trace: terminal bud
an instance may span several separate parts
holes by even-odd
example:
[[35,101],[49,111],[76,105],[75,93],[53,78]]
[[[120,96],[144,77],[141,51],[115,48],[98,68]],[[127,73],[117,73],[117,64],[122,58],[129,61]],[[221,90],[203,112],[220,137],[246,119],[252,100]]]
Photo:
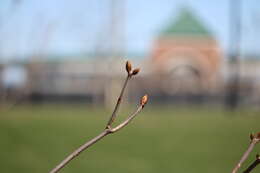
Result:
[[132,70],[132,66],[130,62],[128,60],[126,63],[126,70],[129,75],[131,71]]
[[140,103],[143,108],[145,105],[148,101],[148,95],[146,95],[148,94],[144,95],[141,99]]

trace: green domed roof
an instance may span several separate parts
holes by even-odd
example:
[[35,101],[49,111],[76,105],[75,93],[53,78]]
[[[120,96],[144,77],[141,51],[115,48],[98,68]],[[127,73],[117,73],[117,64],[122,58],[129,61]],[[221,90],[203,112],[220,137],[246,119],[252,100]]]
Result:
[[170,35],[177,36],[197,36],[208,37],[212,37],[211,33],[210,33],[204,25],[193,15],[191,11],[186,8],[183,8],[180,12],[180,13],[176,20],[167,27],[161,34],[163,36],[172,36]]

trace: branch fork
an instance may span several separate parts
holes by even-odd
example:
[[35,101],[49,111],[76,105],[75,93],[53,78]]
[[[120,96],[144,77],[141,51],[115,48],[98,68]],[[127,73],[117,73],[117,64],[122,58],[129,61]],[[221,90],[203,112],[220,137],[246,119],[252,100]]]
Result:
[[249,155],[252,151],[256,144],[260,142],[260,132],[258,133],[254,135],[255,134],[250,134],[250,144],[248,148],[241,158],[239,162],[237,164],[232,171],[232,173],[237,173],[238,170],[241,166],[243,162],[247,159]]
[[140,111],[141,112],[144,107],[148,101],[148,97],[149,96],[145,95],[141,98],[140,103],[136,110],[130,115],[125,120],[115,127],[111,127],[117,115],[118,110],[122,101],[123,96],[128,82],[131,78],[139,73],[140,69],[138,68],[132,70],[132,66],[130,62],[128,61],[127,60],[126,65],[127,76],[124,83],[113,112],[107,124],[106,125],[104,130],[98,135],[81,146],[69,155],[59,164],[53,169],[48,173],[56,173],[60,170],[65,166],[73,159],[86,149],[94,144],[101,139],[109,134],[115,133],[116,132],[120,130],[124,127],[128,125],[137,115]]

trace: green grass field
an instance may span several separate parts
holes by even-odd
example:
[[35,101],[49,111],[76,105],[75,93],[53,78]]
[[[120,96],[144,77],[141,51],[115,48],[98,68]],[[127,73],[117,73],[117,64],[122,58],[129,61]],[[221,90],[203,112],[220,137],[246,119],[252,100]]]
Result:
[[[106,137],[84,152],[61,171],[65,173],[78,173],[82,172],[97,173],[156,173],[160,172],[179,173],[222,173],[230,172],[234,165],[240,158],[249,143],[249,133],[260,131],[260,112],[243,110],[236,112],[230,112],[214,108],[203,109],[194,107],[190,108],[162,107],[156,107],[148,104],[144,111],[128,126],[121,131],[112,135]],[[8,111],[0,111],[0,173],[46,173],[51,169],[67,155],[84,142],[98,134],[102,131],[111,113],[102,109],[92,108],[87,106],[71,105],[46,105],[42,106],[20,106]],[[260,144],[258,144],[246,165],[253,160],[256,153],[260,151]],[[121,111],[120,119],[125,117],[127,111]],[[260,166],[253,171],[260,172]]]

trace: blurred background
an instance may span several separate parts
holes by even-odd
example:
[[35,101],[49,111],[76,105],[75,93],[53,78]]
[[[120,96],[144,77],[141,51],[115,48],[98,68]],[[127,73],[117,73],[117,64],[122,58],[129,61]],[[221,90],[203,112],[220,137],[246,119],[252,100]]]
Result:
[[143,116],[122,132],[100,143],[71,164],[64,172],[104,172],[156,172],[160,171],[181,172],[229,172],[248,144],[248,133],[259,131],[260,81],[260,2],[256,0],[223,0],[213,1],[199,0],[195,1],[189,0],[109,0],[105,1],[87,0],[47,0],[43,1],[29,0],[0,0],[0,107],[1,147],[0,166],[3,172],[47,172],[67,154],[82,143],[102,130],[116,101],[126,76],[125,65],[126,60],[131,60],[133,67],[141,67],[141,72],[131,80],[124,97],[124,114],[128,114],[139,101],[140,97],[147,93],[149,97],[149,102]]

